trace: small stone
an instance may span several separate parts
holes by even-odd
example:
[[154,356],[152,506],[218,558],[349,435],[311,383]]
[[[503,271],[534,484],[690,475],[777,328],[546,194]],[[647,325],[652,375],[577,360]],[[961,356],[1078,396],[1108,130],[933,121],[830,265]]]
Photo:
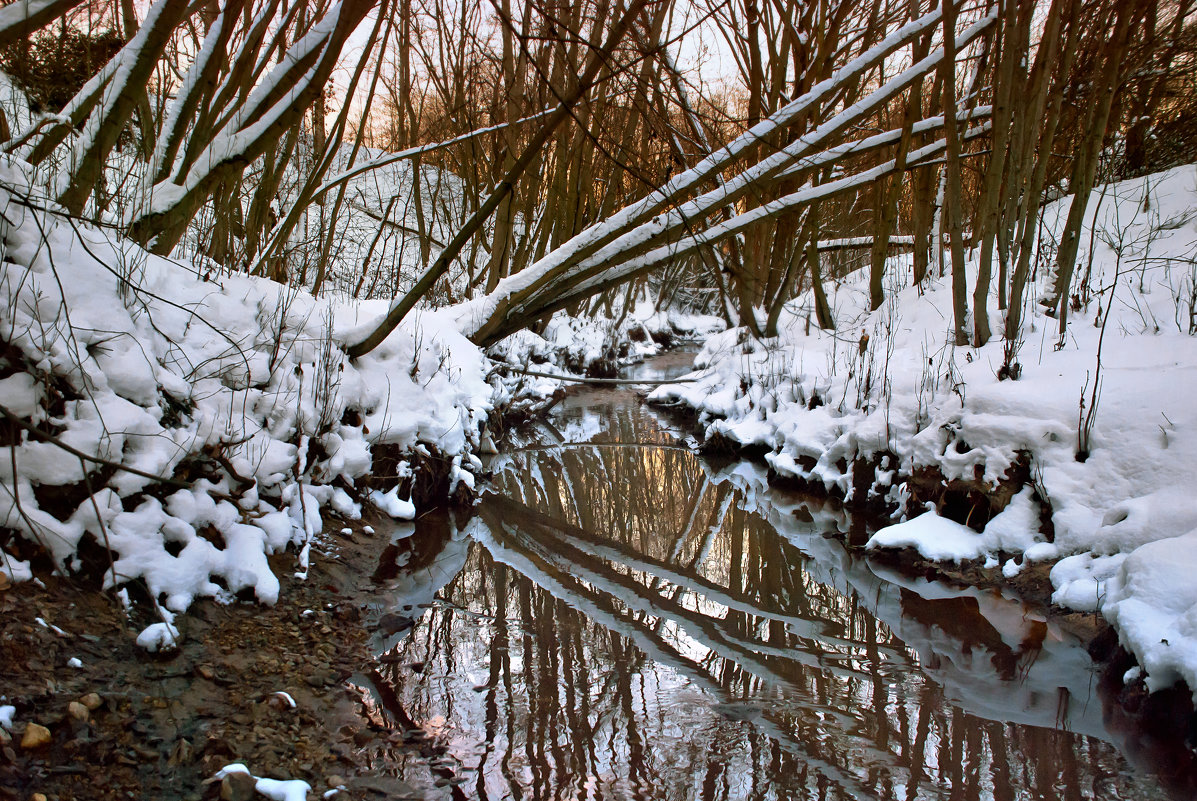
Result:
[[149,762],[158,760],[159,754],[156,750],[145,747],[139,744],[135,744],[131,746],[131,752],[143,762]]
[[0,747],[4,747],[10,744],[12,739],[10,734],[2,727],[0,727]]
[[77,701],[73,701],[68,704],[67,712],[70,717],[78,721],[87,722],[90,716],[90,711],[86,705]]
[[173,749],[168,761],[169,764],[176,765],[190,763],[194,757],[194,750],[189,740],[185,738],[180,738]]
[[49,730],[45,727],[35,723],[27,723],[20,745],[23,749],[30,750],[46,746],[51,742],[51,735]]
[[40,793],[34,793],[31,797],[31,801],[47,801],[47,795]]
[[333,683],[333,675],[329,669],[325,667],[316,667],[309,671],[304,677],[304,681],[310,686],[317,688],[323,687]]
[[200,677],[207,680],[212,680],[215,676],[215,671],[209,665],[200,665],[195,668],[196,674]]
[[266,700],[267,705],[276,710],[281,711],[291,710],[295,705],[289,694],[285,695],[279,692],[275,692],[268,696]]
[[85,695],[80,698],[79,701],[87,710],[94,711],[100,708],[103,704],[103,699],[97,693],[93,692]]
[[252,775],[236,771],[225,776],[222,781],[220,798],[224,801],[251,801],[255,793],[256,781]]

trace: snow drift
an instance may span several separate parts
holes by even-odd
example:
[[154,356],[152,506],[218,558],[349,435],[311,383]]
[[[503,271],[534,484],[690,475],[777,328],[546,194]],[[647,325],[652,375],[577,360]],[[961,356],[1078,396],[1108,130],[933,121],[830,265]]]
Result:
[[153,256],[128,241],[63,217],[33,192],[26,164],[8,158],[0,164],[3,270],[0,280],[0,403],[5,419],[0,467],[0,571],[17,580],[31,576],[30,554],[45,553],[56,570],[79,570],[89,545],[105,554],[102,572],[105,587],[142,586],[160,608],[169,634],[171,613],[184,610],[197,597],[231,598],[239,592],[273,604],[280,588],[266,557],[289,548],[297,551],[301,573],[324,509],[349,518],[361,513],[351,494],[372,467],[372,449],[385,443],[406,454],[435,451],[452,463],[453,480],[472,483],[480,463],[473,454],[497,390],[488,380],[489,361],[440,314],[417,313],[371,355],[351,363],[339,343],[386,304],[337,305],[263,279],[224,276],[204,261],[177,262]]
[[[775,473],[818,484],[851,498],[861,485],[900,508],[908,505],[905,478],[924,466],[938,469],[946,480],[981,480],[993,487],[1018,460],[1029,459],[1033,490],[1050,507],[1050,537],[1038,531],[1038,507],[1027,490],[980,531],[930,512],[876,534],[870,547],[915,547],[930,559],[1002,561],[1009,577],[1026,561],[1053,560],[1054,601],[1074,609],[1103,612],[1144,667],[1154,689],[1181,678],[1197,689],[1197,602],[1189,588],[1197,563],[1197,502],[1192,485],[1197,469],[1197,169],[1189,166],[1095,190],[1087,212],[1070,325],[1063,339],[1038,305],[1036,292],[1045,292],[1055,241],[1068,209],[1068,198],[1045,207],[1039,247],[1038,285],[1030,287],[1022,339],[1007,344],[999,336],[982,348],[952,346],[949,279],[933,277],[924,287],[911,287],[907,256],[891,260],[889,276],[901,286],[877,311],[869,312],[866,278],[850,274],[833,289],[838,331],[817,328],[809,293],[788,304],[784,332],[774,340],[752,341],[741,328],[711,339],[696,361],[698,382],[660,387],[652,399],[697,409],[704,431],[743,446],[763,446]],[[1009,353],[1020,366],[1019,380],[997,379]],[[1077,435],[1097,398],[1087,444]],[[991,296],[990,316],[996,331],[1004,316]],[[865,465],[874,473],[854,482],[853,470]]]

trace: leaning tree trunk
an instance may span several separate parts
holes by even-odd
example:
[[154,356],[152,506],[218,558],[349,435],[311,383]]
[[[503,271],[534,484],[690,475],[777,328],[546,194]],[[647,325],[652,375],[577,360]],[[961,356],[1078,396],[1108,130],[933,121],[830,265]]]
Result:
[[138,100],[177,26],[187,14],[190,5],[184,0],[159,0],[150,9],[136,36],[122,49],[119,62],[96,107],[88,117],[57,182],[58,202],[74,215],[82,214],[88,198],[99,183],[107,159],[136,108]]
[[484,203],[461,227],[433,264],[417,281],[413,288],[396,303],[377,327],[362,340],[347,347],[346,351],[351,358],[357,358],[368,353],[380,344],[415,305],[447,271],[451,263],[495,211],[505,197],[514,190],[515,184],[561,125],[570,117],[572,107],[578,103],[593,86],[607,62],[606,54],[612,52],[628,32],[636,19],[648,4],[650,0],[633,0],[624,14],[613,26],[603,47],[592,51],[583,72],[578,78],[572,92],[562,100],[558,108],[526,146],[524,151]]

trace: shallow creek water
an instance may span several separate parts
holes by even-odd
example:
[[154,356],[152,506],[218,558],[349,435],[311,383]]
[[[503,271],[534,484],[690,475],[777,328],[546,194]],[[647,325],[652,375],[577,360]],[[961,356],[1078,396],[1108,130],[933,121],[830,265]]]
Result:
[[[437,743],[428,792],[448,798],[741,799],[1164,799],[1159,780],[1128,763],[1104,723],[1096,676],[1082,645],[1013,598],[994,591],[963,590],[892,573],[850,555],[841,543],[866,535],[869,524],[818,500],[768,489],[762,469],[744,462],[716,468],[692,453],[670,425],[623,388],[581,390],[557,407],[550,420],[521,435],[523,446],[495,460],[496,479],[472,518],[458,529],[447,517],[433,515],[397,530],[376,576],[383,626],[374,636],[375,664],[358,677],[370,700],[366,714],[422,732]],[[426,786],[430,756],[402,750],[376,765],[380,774]],[[674,356],[639,368],[638,377],[675,373],[688,359]]]

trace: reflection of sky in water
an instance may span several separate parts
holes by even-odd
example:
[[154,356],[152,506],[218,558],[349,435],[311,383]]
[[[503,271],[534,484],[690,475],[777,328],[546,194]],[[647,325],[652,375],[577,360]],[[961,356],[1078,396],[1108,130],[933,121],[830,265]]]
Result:
[[[716,473],[684,449],[608,446],[518,451],[502,460],[498,497],[489,498],[441,557],[414,557],[432,580],[391,584],[429,606],[406,635],[385,644],[379,670],[403,708],[448,750],[439,757],[462,782],[454,798],[778,799],[783,798],[1007,799],[1157,798],[1157,781],[1133,774],[1105,737],[1084,651],[1008,598],[989,592],[950,592],[936,584],[876,574],[822,532],[852,530],[855,522],[823,504],[776,496],[755,468],[740,466]],[[651,411],[630,402],[627,392],[588,389],[562,405],[549,426],[526,437],[527,444],[670,442]],[[401,776],[420,760],[410,755],[387,768]],[[1055,729],[1058,721],[1081,734]]]

